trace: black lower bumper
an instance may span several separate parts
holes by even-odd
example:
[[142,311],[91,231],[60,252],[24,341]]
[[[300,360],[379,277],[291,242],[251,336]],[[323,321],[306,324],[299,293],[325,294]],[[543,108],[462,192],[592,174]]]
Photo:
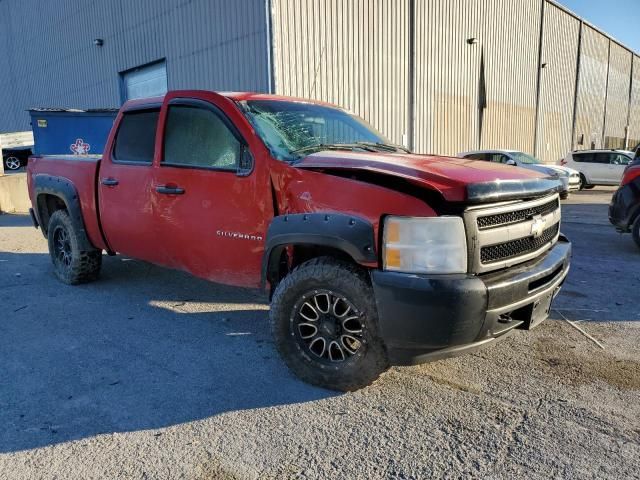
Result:
[[389,352],[390,361],[395,365],[413,364],[461,354],[487,345],[516,328],[530,328],[547,317],[551,303],[565,279],[569,269],[571,252],[571,243],[563,235],[553,248],[537,259],[505,270],[479,276],[465,275],[437,275],[431,276],[379,271],[372,271],[372,279],[378,310],[381,334]]

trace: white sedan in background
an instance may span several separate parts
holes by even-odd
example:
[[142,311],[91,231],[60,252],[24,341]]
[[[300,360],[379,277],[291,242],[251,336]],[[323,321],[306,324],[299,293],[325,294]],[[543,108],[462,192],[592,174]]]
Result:
[[571,191],[575,191],[580,189],[580,173],[572,168],[561,166],[545,164],[540,160],[523,152],[511,150],[479,150],[459,153],[457,157],[479,160],[490,161],[524,168],[536,171],[559,178],[563,185],[563,189],[561,193],[561,198],[566,199]]

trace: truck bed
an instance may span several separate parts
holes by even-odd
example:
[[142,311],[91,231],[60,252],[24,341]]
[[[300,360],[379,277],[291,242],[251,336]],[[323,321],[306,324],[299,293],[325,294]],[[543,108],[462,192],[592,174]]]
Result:
[[98,178],[99,166],[102,155],[57,155],[55,156],[31,156],[27,165],[29,195],[33,204],[35,205],[34,190],[33,186],[35,177],[39,175],[43,175],[68,179],[76,188],[82,207],[82,214],[86,231],[91,243],[98,248],[107,248],[101,232],[98,214],[97,193],[96,189]]

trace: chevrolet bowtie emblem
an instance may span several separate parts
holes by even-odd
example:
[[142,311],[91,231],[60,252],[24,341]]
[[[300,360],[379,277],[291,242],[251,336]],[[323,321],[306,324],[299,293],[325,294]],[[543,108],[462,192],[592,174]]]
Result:
[[535,238],[539,238],[543,234],[546,224],[546,220],[539,215],[533,216],[533,221],[531,225],[531,235]]

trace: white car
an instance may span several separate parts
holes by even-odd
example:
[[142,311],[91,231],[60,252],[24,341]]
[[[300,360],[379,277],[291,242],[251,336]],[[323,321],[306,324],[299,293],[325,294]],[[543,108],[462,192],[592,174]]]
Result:
[[566,199],[570,192],[580,189],[580,177],[579,172],[571,168],[561,166],[545,164],[536,158],[523,152],[511,150],[479,150],[459,153],[457,157],[496,162],[520,167],[540,172],[552,176],[557,176],[562,182],[564,187],[561,193],[561,198]]
[[619,185],[621,181],[626,166],[633,161],[634,153],[630,151],[622,150],[582,150],[570,152],[561,162],[561,165],[580,171],[580,188],[592,188],[596,185]]

